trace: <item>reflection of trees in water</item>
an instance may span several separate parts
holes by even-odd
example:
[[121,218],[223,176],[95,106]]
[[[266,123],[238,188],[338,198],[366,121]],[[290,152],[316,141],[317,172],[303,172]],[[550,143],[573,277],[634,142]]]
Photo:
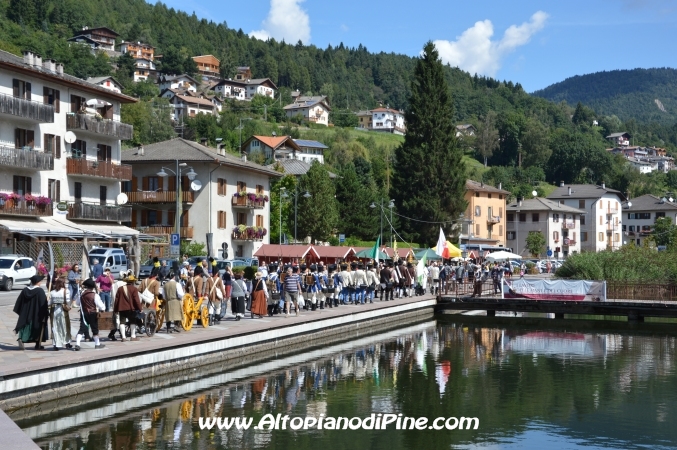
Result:
[[[253,417],[255,424],[265,413],[342,417],[365,416],[373,412],[401,412],[410,417],[436,417],[463,416],[480,418],[480,431],[430,432],[405,431],[403,440],[393,440],[393,448],[447,448],[450,444],[496,438],[502,434],[514,435],[536,418],[562,424],[606,408],[615,413],[613,406],[646,389],[654,390],[646,401],[655,401],[666,388],[665,377],[675,380],[674,368],[675,338],[671,337],[555,333],[518,332],[452,323],[430,331],[403,336],[354,351],[341,353],[243,382],[222,386],[188,399],[177,400],[135,416],[92,428],[79,434],[55,440],[65,447],[127,449],[152,444],[156,447],[235,448],[288,447],[295,432],[251,430],[199,430],[198,417]],[[552,354],[551,348],[582,349],[581,354]],[[674,415],[669,406],[662,404],[660,413],[664,418]],[[547,348],[542,354],[530,352]],[[355,449],[362,441],[356,437]],[[302,444],[296,448],[310,448]],[[511,351],[512,345],[520,351]]]

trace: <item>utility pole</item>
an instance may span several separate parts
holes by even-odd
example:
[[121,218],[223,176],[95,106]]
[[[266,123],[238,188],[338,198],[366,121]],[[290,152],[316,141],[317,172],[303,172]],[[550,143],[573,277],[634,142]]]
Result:
[[264,121],[267,121],[267,105],[264,104]]

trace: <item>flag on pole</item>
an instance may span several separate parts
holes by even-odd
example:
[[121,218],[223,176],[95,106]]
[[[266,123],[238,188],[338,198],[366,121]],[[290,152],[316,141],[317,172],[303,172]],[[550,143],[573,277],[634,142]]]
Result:
[[377,239],[375,244],[371,252],[371,257],[375,262],[377,265],[379,262],[379,258],[380,248],[379,250],[380,244],[380,235]]
[[423,258],[418,262],[416,271],[418,283],[425,289],[427,282],[427,277],[425,273],[425,265],[427,261],[427,254],[424,254]]
[[441,257],[445,259],[449,259],[449,251],[446,244],[446,239],[442,229],[442,227],[440,227],[440,232],[436,248],[436,254]]

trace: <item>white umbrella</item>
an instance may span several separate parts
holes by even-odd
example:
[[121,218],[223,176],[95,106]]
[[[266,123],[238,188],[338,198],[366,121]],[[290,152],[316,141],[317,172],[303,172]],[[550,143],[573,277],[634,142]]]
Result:
[[88,106],[101,107],[105,106],[109,106],[113,105],[109,102],[99,99],[91,99],[86,102],[87,107]]
[[491,262],[518,259],[522,259],[522,256],[506,251],[499,251],[489,254],[486,259]]

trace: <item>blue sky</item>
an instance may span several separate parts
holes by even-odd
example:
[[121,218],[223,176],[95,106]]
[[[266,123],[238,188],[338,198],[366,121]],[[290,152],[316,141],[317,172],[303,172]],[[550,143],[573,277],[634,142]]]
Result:
[[472,1],[444,0],[389,1],[353,0],[332,1],[322,0],[249,0],[245,3],[213,0],[164,0],[167,5],[216,22],[227,22],[228,26],[262,38],[270,36],[293,43],[299,39],[323,48],[343,42],[347,46],[365,45],[372,52],[390,52],[417,55],[427,40],[435,40],[444,61],[469,71],[521,83],[529,93],[571,76],[605,70],[658,67],[677,67],[677,52],[674,47],[677,36],[677,0],[540,0],[476,0]]

